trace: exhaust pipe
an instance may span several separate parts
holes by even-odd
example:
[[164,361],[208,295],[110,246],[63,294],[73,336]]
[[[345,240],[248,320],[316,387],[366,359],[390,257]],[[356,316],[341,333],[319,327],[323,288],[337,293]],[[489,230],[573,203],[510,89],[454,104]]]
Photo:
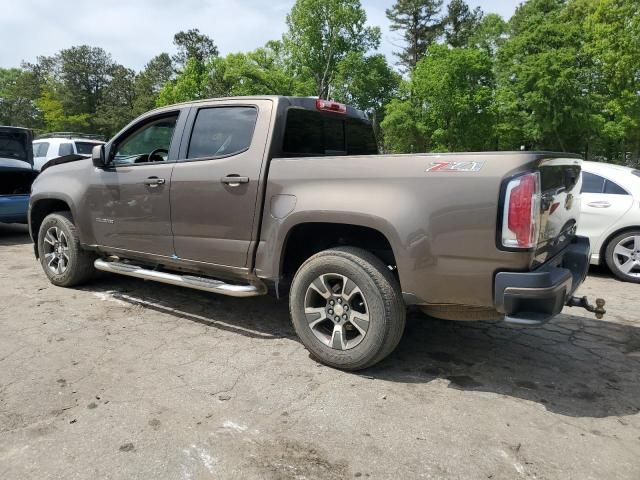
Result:
[[130,264],[113,261],[106,261],[102,259],[97,259],[94,263],[95,268],[102,271],[134,277],[179,286],[235,297],[250,297],[263,295],[267,293],[267,288],[263,283],[255,284],[240,285],[228,284],[218,280],[202,277],[174,274],[153,270]]

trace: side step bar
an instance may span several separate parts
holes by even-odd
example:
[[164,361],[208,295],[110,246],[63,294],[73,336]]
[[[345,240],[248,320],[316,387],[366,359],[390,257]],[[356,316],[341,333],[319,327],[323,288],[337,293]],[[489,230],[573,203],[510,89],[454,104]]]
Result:
[[94,263],[95,268],[99,270],[148,280],[210,292],[235,297],[250,297],[263,295],[267,293],[267,288],[263,283],[257,284],[240,285],[228,284],[218,280],[208,278],[168,273],[154,270],[146,269],[142,267],[130,264],[113,261],[106,261],[102,259],[97,259]]

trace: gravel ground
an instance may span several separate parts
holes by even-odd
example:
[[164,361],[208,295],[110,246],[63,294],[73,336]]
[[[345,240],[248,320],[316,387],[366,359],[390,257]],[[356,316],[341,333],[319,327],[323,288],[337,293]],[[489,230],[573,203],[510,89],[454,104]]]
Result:
[[451,323],[433,320],[416,313],[410,314],[405,336],[396,352],[376,367],[354,375],[318,365],[296,339],[289,321],[286,302],[270,298],[234,299],[127,278],[107,277],[82,289],[70,290],[50,286],[34,257],[24,227],[0,227],[0,479],[136,479],[263,478],[267,479],[416,478],[505,479],[640,479],[640,285],[623,284],[598,271],[590,276],[580,293],[608,299],[606,321],[599,321],[583,310],[571,309],[544,328],[524,329],[501,325]]

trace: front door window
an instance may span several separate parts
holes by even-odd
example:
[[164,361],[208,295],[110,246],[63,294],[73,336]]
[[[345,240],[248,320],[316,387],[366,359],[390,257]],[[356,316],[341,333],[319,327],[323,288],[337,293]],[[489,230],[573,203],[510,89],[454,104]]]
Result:
[[144,163],[165,162],[167,159],[178,116],[173,115],[152,121],[151,121],[129,135],[117,144],[113,160],[113,165],[126,165]]

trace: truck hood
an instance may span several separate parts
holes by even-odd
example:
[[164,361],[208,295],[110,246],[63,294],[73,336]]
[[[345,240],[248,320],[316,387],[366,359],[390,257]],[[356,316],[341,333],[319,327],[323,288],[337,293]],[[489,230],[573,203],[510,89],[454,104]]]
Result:
[[81,160],[85,160],[90,157],[86,155],[70,154],[62,157],[55,158],[45,163],[42,167],[40,171],[43,172],[48,168],[53,166],[77,161]]
[[0,126],[0,168],[18,169],[25,168],[32,169],[34,161],[33,158],[33,146],[32,148],[33,135],[31,131],[27,129],[16,127],[8,127]]

